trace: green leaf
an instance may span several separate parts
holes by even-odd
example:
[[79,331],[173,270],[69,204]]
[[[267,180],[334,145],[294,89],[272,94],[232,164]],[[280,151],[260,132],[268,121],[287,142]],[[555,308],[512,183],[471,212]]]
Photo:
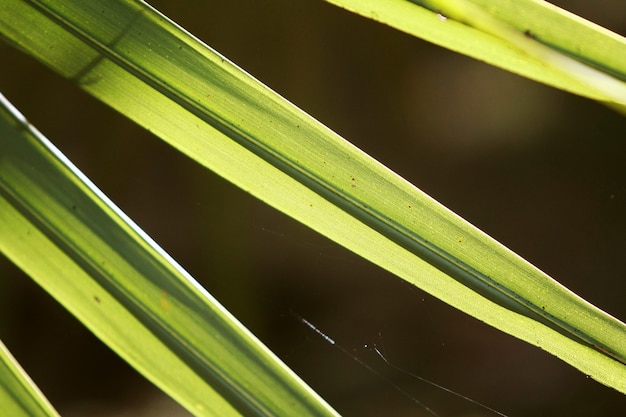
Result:
[[58,414],[13,357],[4,344],[0,340],[0,404],[2,408],[3,415],[14,417],[53,417],[58,416]]
[[[626,393],[626,325],[589,304],[451,212],[273,92],[158,13],[138,2],[93,3],[75,0],[59,4],[43,1],[27,5],[11,0],[0,17],[3,35],[95,96],[147,128],[183,152],[255,196],[346,247],[457,308],[557,356],[608,386]],[[13,244],[4,248],[17,256],[28,248]],[[28,29],[34,25],[47,35],[32,34]],[[152,291],[151,298],[159,298],[160,288]],[[587,87],[588,94],[603,95]],[[83,294],[93,299],[93,291]],[[189,308],[181,300],[180,309]],[[152,278],[143,277],[147,286]],[[29,261],[20,263],[27,269]]]
[[523,76],[582,96],[605,102],[623,111],[626,101],[626,40],[618,35],[544,1],[528,0],[500,0],[496,2],[487,0],[428,0],[420,1],[392,0],[324,0],[336,5],[433,43]]
[[283,364],[116,207],[19,114],[0,95],[0,250],[28,274],[118,354],[197,416],[268,415],[333,416],[335,412]]

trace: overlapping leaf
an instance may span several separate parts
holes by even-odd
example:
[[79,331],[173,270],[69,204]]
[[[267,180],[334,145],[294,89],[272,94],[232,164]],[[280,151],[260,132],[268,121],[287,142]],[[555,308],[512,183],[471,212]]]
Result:
[[[202,43],[142,3],[125,1],[102,4],[76,0],[59,3],[54,1],[25,2],[9,0],[0,9],[0,34],[97,97],[146,127],[173,146],[264,201],[359,254],[452,305],[508,333],[551,352],[603,383],[626,393],[626,329],[623,323],[585,302],[469,224],[287,102]],[[82,278],[66,290],[84,298],[83,313],[62,293],[54,295],[86,322],[102,319],[101,310],[106,304],[108,317],[126,317],[129,325],[118,330],[118,337],[129,339],[126,344],[109,340],[116,331],[111,323],[102,327],[100,336],[137,366],[139,359],[129,354],[139,347],[127,336],[137,333],[155,343],[170,339],[160,325],[175,333],[189,325],[184,336],[173,336],[175,351],[164,356],[213,380],[216,372],[228,379],[232,364],[219,355],[194,360],[198,344],[209,343],[222,353],[223,332],[230,327],[236,335],[246,334],[239,326],[219,324],[221,330],[198,340],[198,315],[214,315],[205,300],[211,298],[185,280],[171,281],[157,280],[151,270],[180,274],[175,264],[155,263],[154,257],[143,258],[139,249],[158,252],[138,230],[115,221],[118,233],[101,226],[83,227],[73,221],[91,222],[102,211],[111,217],[112,209],[86,202],[88,209],[75,202],[80,194],[72,191],[53,204],[48,190],[61,178],[39,174],[27,181],[25,156],[3,157],[0,169],[4,176],[3,224],[15,224],[13,240],[3,242],[2,250],[37,280],[59,267],[35,259],[27,242],[34,233],[43,242],[38,250],[66,260],[63,268]],[[576,78],[566,80],[559,71],[548,72],[554,84],[588,96],[612,101]],[[227,409],[241,400],[237,393],[217,389],[226,401],[215,400]],[[115,279],[131,274],[146,287]],[[152,363],[137,367],[162,385],[152,372]],[[36,198],[25,204],[23,192],[32,189]],[[469,50],[476,47],[476,39],[486,39],[483,33],[463,47]],[[15,155],[20,155],[26,145],[10,145]],[[138,256],[135,265],[119,253]],[[51,218],[58,218],[60,226],[45,226]],[[53,293],[59,285],[52,281],[45,287]],[[185,403],[191,410],[199,404],[193,398]],[[250,355],[267,355],[261,348],[255,349]],[[246,396],[244,404],[256,404],[251,396]],[[441,19],[427,9],[428,19]],[[101,274],[107,277],[94,281],[88,278]],[[27,29],[34,26],[41,29],[36,34]]]

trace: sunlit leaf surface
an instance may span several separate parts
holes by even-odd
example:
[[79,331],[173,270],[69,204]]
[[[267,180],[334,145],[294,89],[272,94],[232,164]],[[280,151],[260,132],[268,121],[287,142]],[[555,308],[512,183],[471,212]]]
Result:
[[[596,309],[372,159],[250,77],[240,69],[153,10],[138,2],[116,2],[105,5],[81,1],[29,3],[8,1],[0,17],[4,36],[94,95],[147,128],[178,149],[260,199],[444,301],[504,331],[552,353],[601,382],[626,392],[626,366],[625,326],[620,321]],[[164,290],[156,285],[151,294],[152,300],[162,297]],[[37,25],[46,36],[31,33],[26,28]],[[14,258],[26,248],[10,245]],[[428,18],[439,19],[431,10]],[[180,300],[180,309],[190,308]]]

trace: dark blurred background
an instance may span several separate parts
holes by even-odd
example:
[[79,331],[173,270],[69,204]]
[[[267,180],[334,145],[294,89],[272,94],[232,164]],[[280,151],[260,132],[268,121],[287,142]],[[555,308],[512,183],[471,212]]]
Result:
[[[190,160],[26,56],[1,43],[0,48],[0,90],[94,182],[296,372],[345,416],[428,416],[415,399],[442,416],[486,416],[495,415],[393,368],[363,346],[376,344],[391,363],[512,416],[610,416],[625,413],[626,397],[589,379],[552,356],[478,322],[361,259],[256,200]],[[624,321],[626,315],[623,261],[626,241],[626,119],[603,106],[521,78],[426,43],[317,0],[190,0],[171,2],[160,0],[153,5],[288,99],[580,295]],[[113,354],[8,260],[0,256],[0,337],[64,416],[187,416],[185,412]],[[592,1],[559,1],[561,6],[622,34],[626,33],[626,4],[622,0]],[[305,327],[289,311],[308,319],[377,373],[373,373]]]

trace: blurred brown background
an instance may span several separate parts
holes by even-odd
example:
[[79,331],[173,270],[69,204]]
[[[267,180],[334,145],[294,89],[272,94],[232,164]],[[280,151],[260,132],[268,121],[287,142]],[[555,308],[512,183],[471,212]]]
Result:
[[[341,248],[223,181],[24,55],[0,43],[0,90],[110,197],[277,354],[345,416],[419,416],[428,414],[413,401],[399,394],[396,386],[443,416],[486,416],[495,415],[391,368],[363,345],[377,344],[395,366],[435,381],[511,416],[612,416],[626,411],[626,397],[591,380],[555,358],[460,313]],[[317,0],[160,1],[153,5],[265,83],[358,146],[582,296],[621,319],[626,319],[624,260],[626,242],[626,119],[601,105],[551,89],[431,45]],[[6,259],[0,256],[0,337],[64,416],[182,416],[189,415],[121,361]],[[591,2],[559,1],[560,5],[622,34],[626,34],[626,4],[621,0]],[[378,372],[377,376],[320,338],[289,314],[290,309],[310,321]]]

